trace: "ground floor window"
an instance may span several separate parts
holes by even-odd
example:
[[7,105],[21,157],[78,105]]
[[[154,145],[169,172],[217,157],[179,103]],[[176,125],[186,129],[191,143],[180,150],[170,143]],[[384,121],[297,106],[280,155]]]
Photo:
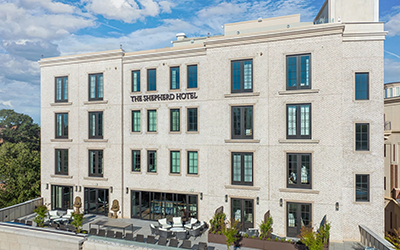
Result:
[[85,188],[84,191],[84,212],[87,213],[95,214],[108,215],[109,209],[109,191],[110,190],[106,189]]
[[168,193],[154,192],[138,191],[131,191],[131,218],[139,218],[149,220],[156,220],[166,218],[171,222],[173,217],[181,217],[185,221],[191,218],[197,218],[198,211],[198,207],[197,203],[198,199],[197,195],[180,194]]
[[51,188],[51,201],[52,199],[51,205],[51,209],[54,210],[63,210],[72,209],[73,201],[73,187],[71,186],[60,186],[52,185]]
[[288,202],[287,205],[287,236],[290,237],[298,237],[299,234],[302,226],[308,226],[311,221],[311,204],[303,203],[292,203]]
[[238,220],[239,222],[238,226],[241,231],[245,231],[249,228],[253,228],[254,226],[254,200],[232,198],[231,201],[231,215],[233,220]]

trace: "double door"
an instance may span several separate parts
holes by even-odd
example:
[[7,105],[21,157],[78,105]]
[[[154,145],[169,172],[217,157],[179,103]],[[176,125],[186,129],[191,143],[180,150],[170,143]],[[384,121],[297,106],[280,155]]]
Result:
[[231,204],[232,212],[231,210],[232,220],[236,220],[239,221],[238,225],[238,229],[245,232],[248,228],[253,228],[254,226],[254,200],[246,199],[240,199],[232,198],[231,201],[232,206]]
[[300,233],[301,227],[306,226],[308,226],[311,221],[311,204],[305,203],[289,203],[288,201],[287,206],[287,236],[290,237],[296,237],[301,234]]
[[97,214],[104,215],[108,215],[109,209],[109,191],[110,190],[106,189],[85,188],[85,198],[84,196],[85,202],[85,213]]

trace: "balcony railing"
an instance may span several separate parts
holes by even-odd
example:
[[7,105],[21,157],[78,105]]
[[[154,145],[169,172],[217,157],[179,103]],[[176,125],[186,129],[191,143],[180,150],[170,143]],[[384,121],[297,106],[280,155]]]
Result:
[[0,209],[0,222],[12,221],[13,220],[33,213],[33,210],[40,205],[43,205],[43,199],[44,198],[41,197],[34,199],[21,203],[11,206]]
[[371,230],[365,226],[363,225],[359,225],[359,229],[360,233],[361,243],[365,246],[379,250],[394,250],[395,248],[386,240],[382,238],[376,234]]
[[387,131],[391,130],[391,121],[385,121],[384,126],[384,130]]

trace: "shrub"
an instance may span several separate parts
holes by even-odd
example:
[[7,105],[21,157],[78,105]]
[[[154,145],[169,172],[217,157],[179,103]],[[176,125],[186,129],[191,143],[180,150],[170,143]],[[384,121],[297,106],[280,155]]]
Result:
[[255,239],[255,236],[253,234],[252,239]]
[[302,226],[301,231],[300,238],[303,243],[307,246],[309,250],[322,250],[323,248],[323,238],[320,234],[313,231],[313,228],[310,222],[310,225],[306,227]]
[[248,238],[248,234],[245,234],[244,237],[247,238]]
[[227,249],[229,249],[231,245],[238,241],[239,237],[238,230],[238,224],[239,222],[240,221],[231,219],[230,221],[229,219],[227,224],[223,224],[221,232],[226,236],[226,241]]
[[225,213],[221,212],[222,213],[218,213],[214,214],[214,216],[210,221],[210,228],[213,232],[217,233],[221,232],[223,226],[225,226],[225,223],[226,217]]
[[261,236],[257,237],[261,240],[264,238]]
[[261,223],[259,225],[260,230],[260,234],[263,238],[267,238],[270,234],[272,231],[273,220],[272,217],[268,217],[266,221],[261,221]]
[[47,207],[43,205],[39,205],[34,211],[37,215],[34,219],[33,221],[40,227],[44,227],[44,220],[46,216],[47,212]]
[[289,238],[288,243],[291,243],[291,239],[290,240]]
[[272,240],[270,239],[272,238],[267,238],[268,241]]
[[395,248],[396,250],[400,250],[400,230],[398,230],[394,229],[394,233],[393,235],[387,234],[385,237],[385,239],[389,241]]
[[75,228],[76,226],[76,233],[80,233],[82,229],[83,219],[83,214],[81,213],[74,213],[74,211],[71,215],[71,216],[73,220],[71,223]]
[[275,238],[276,243],[278,240],[278,238]]
[[281,241],[284,242],[285,242],[285,238],[282,238]]

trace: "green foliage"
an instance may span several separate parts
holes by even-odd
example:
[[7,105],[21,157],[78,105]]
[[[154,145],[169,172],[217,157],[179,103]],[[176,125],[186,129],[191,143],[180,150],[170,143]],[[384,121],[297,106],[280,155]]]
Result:
[[0,136],[4,142],[17,143],[23,142],[27,145],[29,149],[36,151],[40,151],[40,128],[37,124],[33,123],[33,119],[29,115],[18,113],[13,110],[9,109],[2,109],[0,112]]
[[225,224],[226,217],[225,213],[221,212],[222,213],[218,213],[214,214],[214,216],[210,221],[210,226],[213,233],[217,233],[221,234],[222,227],[226,225]]
[[278,238],[275,238],[276,243],[278,240]]
[[261,223],[259,225],[260,230],[260,234],[263,238],[267,238],[270,234],[272,231],[273,220],[272,217],[268,217],[266,221],[261,221]]
[[222,233],[226,236],[226,240],[227,248],[228,250],[232,244],[233,245],[239,238],[238,229],[237,229],[239,221],[231,219],[232,220],[228,220],[228,221],[225,225],[225,222],[222,227]]
[[82,229],[83,219],[83,214],[81,213],[74,213],[74,211],[71,215],[71,216],[73,220],[70,224],[77,228],[77,233],[80,233]]
[[393,235],[389,234],[386,235],[385,238],[387,240],[393,245],[396,250],[400,250],[400,230],[398,230],[394,229],[394,233]]
[[271,238],[267,238],[268,241],[271,241]]
[[285,238],[282,238],[281,241],[284,242],[285,242]]
[[44,220],[47,214],[47,207],[43,205],[40,205],[33,211],[37,214],[33,221],[36,222],[39,227],[44,227]]
[[255,239],[255,236],[253,234],[252,239]]
[[261,236],[257,237],[261,240],[264,238]]
[[289,238],[288,243],[291,243],[291,239],[290,240]]
[[324,242],[323,235],[320,230],[320,232],[314,232],[313,227],[310,225],[313,223],[310,223],[309,226],[303,226],[301,229],[300,240],[307,246],[309,250],[323,250]]
[[331,224],[329,223],[325,223],[324,225],[320,227],[319,232],[319,233],[321,236],[323,240],[324,245],[325,244],[328,244],[330,234],[330,230]]
[[248,234],[247,233],[243,236],[246,238],[248,238]]
[[0,208],[17,204],[40,196],[40,152],[31,150],[27,143],[13,143],[5,142],[0,147],[0,180],[4,182],[4,186],[0,190]]

